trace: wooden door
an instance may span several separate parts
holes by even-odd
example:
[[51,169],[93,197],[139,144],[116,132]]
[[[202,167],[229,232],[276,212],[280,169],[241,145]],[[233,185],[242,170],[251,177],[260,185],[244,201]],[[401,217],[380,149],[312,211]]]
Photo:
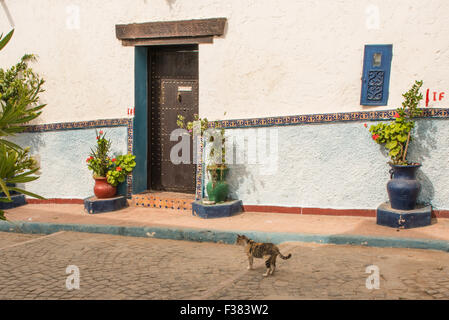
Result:
[[172,131],[178,128],[176,122],[178,115],[183,115],[187,121],[192,121],[194,116],[198,111],[198,52],[196,47],[163,47],[152,50],[149,56],[150,61],[151,75],[150,83],[151,87],[150,94],[151,108],[149,114],[149,142],[149,189],[156,190],[189,193],[195,193],[195,183],[196,167],[192,159],[192,142],[190,146],[190,164],[174,164],[170,158],[170,150],[178,141],[170,141],[170,135]]

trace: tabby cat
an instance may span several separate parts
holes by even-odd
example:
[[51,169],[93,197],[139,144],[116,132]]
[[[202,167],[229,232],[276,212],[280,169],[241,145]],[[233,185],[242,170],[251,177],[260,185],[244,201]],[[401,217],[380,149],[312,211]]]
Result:
[[266,258],[265,264],[267,269],[263,275],[267,276],[274,273],[276,265],[276,259],[278,255],[285,260],[291,258],[291,253],[286,256],[281,254],[279,248],[275,245],[271,243],[259,243],[254,241],[250,239],[244,235],[237,235],[236,245],[240,245],[245,246],[245,251],[248,257],[249,264],[247,269],[251,270],[253,265],[253,258]]

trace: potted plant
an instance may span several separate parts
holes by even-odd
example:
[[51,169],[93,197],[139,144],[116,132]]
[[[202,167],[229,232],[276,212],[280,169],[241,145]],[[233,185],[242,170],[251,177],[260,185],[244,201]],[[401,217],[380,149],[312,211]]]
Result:
[[[41,109],[45,107],[45,104],[40,104],[39,98],[39,94],[45,90],[42,87],[45,81],[41,78],[28,66],[28,62],[35,59],[34,55],[26,54],[21,58],[20,62],[8,69],[4,69],[0,68],[0,203],[9,202],[13,202],[12,195],[22,194],[41,199],[45,199],[38,195],[17,187],[16,184],[26,183],[38,179],[37,172],[39,169],[36,162],[33,157],[29,155],[29,148],[24,148],[4,138],[24,131],[27,123],[36,118],[42,113]],[[14,32],[14,28],[6,36],[0,35],[0,50],[2,50],[10,40]],[[4,211],[0,209],[0,220],[5,220]]]
[[[39,168],[35,159],[29,154],[30,148],[27,148],[15,150],[7,146],[0,143],[0,220],[6,220],[2,209],[14,207],[21,204],[25,204],[25,198],[13,200],[12,196],[23,194],[37,198],[44,199],[44,198],[29,191],[18,188],[15,184],[22,183],[27,183],[35,180],[40,177],[36,175]],[[6,205],[2,203],[7,203]]]
[[[227,199],[229,192],[229,186],[226,182],[226,177],[229,171],[229,169],[225,162],[225,146],[224,129],[216,127],[216,133],[208,137],[208,141],[212,143],[214,142],[214,139],[220,139],[218,148],[212,147],[209,154],[208,163],[206,169],[208,171],[210,179],[206,187],[207,192],[209,201],[214,201],[212,202],[219,203],[224,201]],[[218,123],[216,121],[216,126]],[[221,145],[221,150],[219,149]]]
[[[207,118],[201,119],[195,113],[194,117],[194,121],[185,123],[185,119],[182,115],[178,115],[177,123],[178,127],[187,129],[190,134],[193,135],[194,123],[198,120],[200,127],[200,135],[206,138],[207,142],[214,143],[210,150],[206,168],[209,174],[210,180],[206,187],[208,198],[210,204],[223,202],[227,199],[229,192],[229,186],[226,182],[226,177],[229,170],[225,162],[225,139],[224,135],[225,131],[224,128],[221,128],[219,122],[215,121],[213,128],[209,128],[209,123]],[[215,139],[220,139],[220,141],[215,141]]]
[[86,160],[89,169],[93,171],[93,177],[95,181],[94,192],[95,196],[100,199],[110,198],[116,196],[117,185],[125,181],[127,175],[131,173],[136,164],[135,161],[135,156],[131,154],[121,155],[111,158],[108,154],[111,146],[111,142],[105,138],[106,134],[102,131],[96,132],[97,145],[95,150],[91,149],[91,154]]
[[390,202],[392,208],[400,210],[411,210],[415,208],[421,185],[416,179],[416,171],[422,164],[407,160],[407,155],[409,144],[413,138],[413,130],[415,126],[414,118],[423,114],[423,111],[417,106],[424,96],[419,91],[424,81],[415,81],[411,89],[403,94],[404,100],[401,107],[397,108],[394,115],[395,120],[389,123],[380,123],[376,125],[372,125],[369,130],[372,135],[372,139],[377,143],[382,145],[388,150],[391,161],[389,163],[391,167],[390,172],[390,180],[387,185],[387,189]]

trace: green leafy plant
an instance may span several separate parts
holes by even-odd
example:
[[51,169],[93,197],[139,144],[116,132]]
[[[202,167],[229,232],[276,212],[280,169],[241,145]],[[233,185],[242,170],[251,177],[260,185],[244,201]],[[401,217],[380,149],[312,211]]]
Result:
[[404,100],[401,107],[397,108],[395,114],[394,113],[395,120],[389,123],[380,123],[376,125],[372,125],[369,130],[372,135],[372,139],[377,143],[383,145],[388,150],[392,165],[405,165],[410,164],[407,159],[407,154],[410,141],[413,139],[412,134],[415,123],[414,118],[422,115],[423,111],[418,106],[421,99],[422,101],[423,95],[419,91],[424,81],[415,81],[415,82],[410,90],[403,94]]
[[120,155],[116,158],[111,159],[112,164],[107,174],[107,182],[113,186],[117,186],[120,183],[124,182],[128,174],[130,174],[136,165],[135,156],[131,154],[125,155]]
[[0,68],[0,144],[5,144],[14,149],[20,149],[20,146],[1,138],[25,131],[26,127],[25,124],[38,117],[41,113],[46,104],[39,104],[39,94],[45,90],[42,87],[45,81],[41,78],[28,66],[28,62],[36,58],[32,55],[25,55],[18,64],[6,70]]
[[[0,145],[0,184],[2,193],[6,195],[6,199],[4,196],[0,198],[0,202],[11,202],[11,192],[16,192],[40,199],[44,199],[43,197],[20,188],[15,187],[15,184],[20,183],[25,183],[33,181],[40,177],[34,175],[39,169],[34,158],[29,155],[29,147],[22,150],[16,150],[4,145]],[[0,220],[6,220],[3,211],[0,210]]]
[[177,124],[179,128],[187,129],[190,135],[193,135],[194,123],[198,121],[200,125],[200,135],[206,138],[208,142],[213,143],[215,138],[218,137],[221,139],[221,152],[216,152],[216,148],[211,148],[209,155],[208,162],[208,169],[226,168],[225,160],[226,156],[225,149],[225,129],[221,127],[220,122],[218,121],[214,121],[212,127],[206,117],[202,119],[195,113],[193,121],[185,123],[185,119],[182,115],[178,115],[177,120]]
[[[29,156],[29,149],[22,149],[21,147],[5,138],[24,131],[28,122],[38,117],[41,113],[41,109],[45,107],[45,104],[39,104],[39,94],[44,91],[42,87],[44,81],[28,66],[28,62],[36,58],[32,55],[24,55],[18,64],[6,70],[0,68],[0,192],[7,197],[1,197],[0,201],[5,202],[11,202],[11,197],[10,192],[17,192],[41,199],[45,198],[28,191],[14,187],[14,183],[26,183],[37,179],[37,176],[31,176],[39,171],[33,158]],[[0,50],[3,49],[10,40],[15,30],[12,30],[4,37],[0,34]],[[4,212],[0,209],[0,220],[6,220]]]
[[2,50],[10,40],[11,39],[14,32],[14,30],[13,28],[4,38],[2,33],[1,35],[0,33],[0,50]]
[[93,171],[94,178],[97,177],[106,177],[109,184],[115,186],[125,181],[127,175],[130,174],[136,165],[135,156],[131,154],[121,155],[111,158],[109,155],[111,145],[111,141],[105,138],[106,134],[101,129],[98,133],[96,129],[96,134],[97,144],[95,150],[91,148],[90,156],[86,160],[89,169]]
[[189,122],[185,123],[185,117],[181,115],[177,115],[177,124],[179,128],[186,129],[192,136],[193,132],[194,122],[198,121],[200,122],[201,136],[203,136],[204,132],[208,129],[209,125],[209,122],[207,118],[202,118],[204,119],[199,118],[198,114],[194,114],[194,120]]
[[108,171],[111,164],[111,160],[108,154],[111,146],[111,142],[105,138],[106,134],[101,130],[98,132],[96,129],[96,136],[97,142],[95,150],[91,148],[91,152],[89,157],[85,160],[88,164],[88,168],[93,171],[94,177],[105,177]]

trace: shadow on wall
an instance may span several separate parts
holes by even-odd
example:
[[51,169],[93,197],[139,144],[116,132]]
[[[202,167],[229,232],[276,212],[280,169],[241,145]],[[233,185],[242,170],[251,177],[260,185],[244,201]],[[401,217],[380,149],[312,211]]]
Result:
[[[420,163],[425,163],[426,159],[431,157],[432,152],[436,149],[437,143],[436,137],[437,135],[437,129],[434,121],[418,120],[414,138],[416,143],[411,142],[410,149],[410,159]],[[421,184],[421,190],[418,202],[430,205],[434,197],[434,188],[432,182],[425,173],[426,170],[425,165],[417,172],[417,179]]]
[[[40,167],[41,165],[41,155],[39,151],[42,149],[40,148],[45,146],[45,142],[42,138],[42,134],[30,134],[30,137],[28,141],[27,139],[27,142],[31,148],[31,153],[37,162]],[[41,171],[39,169],[36,173],[37,175],[41,175]]]
[[[12,141],[20,146],[20,147],[25,148],[30,147],[30,154],[37,162],[39,167],[41,164],[41,156],[40,152],[41,148],[45,146],[45,142],[42,138],[42,134],[38,133],[26,133],[24,134],[20,134],[15,137],[12,137]],[[18,184],[18,187],[26,190],[26,184]],[[41,175],[41,171],[39,169],[36,173],[36,175]]]
[[229,198],[233,200],[238,200],[239,198],[237,192],[244,183],[248,188],[246,191],[250,193],[255,193],[256,191],[255,183],[254,178],[247,170],[247,166],[244,164],[233,164],[229,165],[230,171],[229,176],[227,180],[230,189]]
[[233,200],[238,200],[239,198],[237,191],[245,184],[249,188],[246,192],[255,193],[256,191],[255,183],[253,175],[248,172],[246,164],[236,164],[236,158],[238,146],[233,142],[232,147],[234,156],[232,160],[233,163],[228,165],[229,169],[229,175],[227,181],[230,189],[229,198]]
[[415,129],[415,134],[414,139],[416,143],[412,142],[411,145],[411,154],[410,159],[411,159],[420,163],[424,162],[426,158],[429,158],[432,151],[436,149],[437,141],[435,138],[438,133],[434,121],[417,121],[417,126]]
[[170,9],[172,9],[174,4],[175,4],[176,0],[165,0],[168,5],[169,5]]
[[37,154],[39,151],[40,147],[45,146],[45,143],[43,139],[42,138],[42,134],[36,133],[38,134],[29,134],[29,138],[27,140],[29,146],[31,147],[32,151],[35,151]]
[[16,136],[11,138],[10,140],[18,145],[23,148],[30,147],[30,151],[31,155],[35,156],[39,154],[39,149],[40,151],[41,147],[45,146],[45,143],[42,137],[42,134],[38,133],[21,133],[23,134],[19,134]]

